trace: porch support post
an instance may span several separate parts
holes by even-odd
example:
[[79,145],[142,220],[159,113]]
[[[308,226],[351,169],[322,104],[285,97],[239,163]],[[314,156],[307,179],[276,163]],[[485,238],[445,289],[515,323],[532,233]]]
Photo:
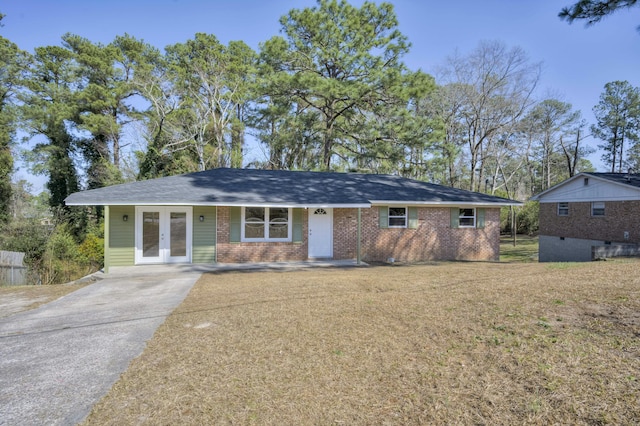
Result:
[[356,261],[359,266],[361,263],[361,210],[360,206],[357,210],[357,246]]
[[110,243],[109,239],[110,231],[110,207],[107,205],[104,210],[104,264],[103,269],[105,274],[109,273],[110,260],[109,251]]

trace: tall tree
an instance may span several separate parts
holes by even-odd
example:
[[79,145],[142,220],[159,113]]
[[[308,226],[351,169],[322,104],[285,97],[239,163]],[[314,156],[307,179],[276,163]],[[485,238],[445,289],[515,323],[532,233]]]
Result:
[[252,93],[249,86],[256,57],[255,53],[243,42],[231,42],[228,47],[223,45],[211,34],[198,33],[193,40],[167,47],[166,53],[172,85],[181,100],[181,107],[173,113],[181,118],[170,122],[173,136],[170,149],[178,151],[188,149],[196,155],[198,171],[209,167],[230,166],[242,166],[242,148],[244,128],[244,107]]
[[60,212],[68,212],[72,210],[64,205],[64,199],[70,194],[79,190],[79,181],[73,159],[76,147],[72,129],[73,124],[79,120],[78,102],[74,95],[77,90],[77,69],[73,53],[67,49],[58,46],[36,47],[32,65],[25,79],[26,91],[20,95],[22,102],[21,109],[24,125],[30,137],[40,136],[40,140],[31,153],[31,165],[34,172],[48,175],[47,188],[51,194],[50,201],[51,206]]
[[160,51],[150,46],[142,54],[144,59],[136,66],[133,83],[142,97],[148,101],[150,106],[141,113],[143,124],[143,137],[146,143],[146,150],[136,152],[139,165],[138,179],[146,179],[194,171],[189,167],[184,167],[178,156],[182,153],[172,149],[171,126],[170,122],[175,114],[182,107],[182,101],[171,79],[168,60]]
[[[534,142],[531,148],[538,156],[538,160],[541,168],[540,172],[541,182],[540,190],[545,190],[557,183],[571,176],[571,170],[567,170],[565,161],[570,149],[566,139],[571,138],[580,120],[580,113],[572,110],[572,105],[550,97],[535,105],[527,115],[522,126],[523,130],[530,133]],[[572,157],[580,153],[573,153]]]
[[79,117],[78,127],[89,133],[81,145],[87,164],[87,188],[96,188],[120,182],[122,178],[119,168],[121,157],[121,140],[124,127],[134,119],[135,112],[129,100],[137,93],[132,83],[134,66],[145,47],[144,43],[127,35],[117,37],[110,45],[95,44],[85,38],[67,33],[63,38],[63,45],[74,53],[77,64],[78,78],[82,81],[77,96],[81,110]]
[[[17,45],[0,36],[0,223],[7,221],[10,215],[9,208],[11,196],[11,178],[13,171],[13,158],[11,148],[16,132],[17,125],[16,102],[16,96],[20,87],[22,78],[28,64],[28,54],[20,50]],[[2,17],[0,14],[0,22]]]
[[[320,163],[323,169],[330,169],[333,155],[357,156],[362,154],[357,139],[366,115],[386,102],[392,87],[402,83],[400,76],[405,70],[400,58],[410,49],[407,40],[399,31],[397,19],[391,4],[365,2],[359,9],[342,0],[319,0],[316,7],[292,10],[280,19],[285,38],[275,37],[263,44],[262,51],[268,53],[270,61],[277,72],[273,74],[267,94],[272,97],[289,99],[294,114],[318,118],[321,132]],[[284,102],[275,101],[271,103],[284,106]]]
[[469,158],[469,190],[480,190],[485,172],[483,165],[485,152],[490,151],[490,145],[498,140],[501,132],[510,133],[533,103],[532,94],[539,80],[541,64],[530,62],[525,52],[520,47],[509,48],[500,42],[485,42],[480,43],[478,47],[467,56],[454,56],[449,59],[443,71],[444,83],[457,85],[454,94],[461,97],[453,102],[460,107],[456,110],[464,133],[464,141],[467,146]]
[[631,85],[628,81],[614,81],[606,84],[604,92],[600,96],[600,102],[592,109],[598,123],[591,126],[591,131],[594,136],[605,142],[598,146],[605,151],[602,157],[603,162],[611,167],[611,172],[625,172],[629,165],[627,155],[627,149],[634,148],[640,139],[640,89]]
[[558,16],[562,19],[572,23],[576,20],[582,20],[586,21],[586,25],[589,26],[599,22],[605,17],[621,9],[629,9],[638,5],[638,0],[581,0],[570,6],[562,8]]
[[465,84],[452,82],[436,88],[425,100],[428,114],[435,120],[435,141],[430,152],[431,157],[428,161],[428,168],[431,172],[431,180],[437,183],[454,187],[461,187],[463,174],[461,163],[463,159],[463,150],[465,143],[465,132],[461,114],[464,106],[464,93],[467,89]]

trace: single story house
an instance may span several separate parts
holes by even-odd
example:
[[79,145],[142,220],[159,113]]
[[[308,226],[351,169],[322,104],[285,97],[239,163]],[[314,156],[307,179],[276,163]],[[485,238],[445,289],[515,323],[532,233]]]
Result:
[[389,175],[220,168],[200,172],[128,183],[74,193],[65,200],[67,205],[105,205],[105,267],[157,263],[181,262],[198,264],[325,259],[354,259],[366,261],[386,261],[392,258],[398,261],[455,260],[499,260],[499,233],[500,207],[521,204],[511,200]]
[[640,243],[640,175],[624,173],[581,173],[531,198],[540,202],[539,225],[539,258],[540,262],[559,261],[590,261],[597,258],[613,256],[619,254],[635,254]]

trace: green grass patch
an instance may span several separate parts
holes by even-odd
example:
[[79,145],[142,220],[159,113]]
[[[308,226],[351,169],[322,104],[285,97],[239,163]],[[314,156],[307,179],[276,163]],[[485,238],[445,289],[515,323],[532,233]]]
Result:
[[500,245],[500,261],[508,263],[531,262],[537,262],[539,246],[537,236],[534,237],[526,235],[518,235],[514,243],[513,237],[507,235],[501,236]]

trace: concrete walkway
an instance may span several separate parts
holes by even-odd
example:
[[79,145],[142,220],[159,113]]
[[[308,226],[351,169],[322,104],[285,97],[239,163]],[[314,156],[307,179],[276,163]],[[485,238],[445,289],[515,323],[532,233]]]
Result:
[[292,270],[314,267],[344,267],[357,266],[355,261],[310,261],[273,263],[198,265],[157,265],[126,267],[112,267],[107,275],[99,271],[86,279],[96,282],[55,301],[31,310],[0,318],[0,425],[72,425],[82,421],[101,397],[105,395],[134,358],[141,354],[147,342],[169,314],[181,303],[202,273],[238,270]]

